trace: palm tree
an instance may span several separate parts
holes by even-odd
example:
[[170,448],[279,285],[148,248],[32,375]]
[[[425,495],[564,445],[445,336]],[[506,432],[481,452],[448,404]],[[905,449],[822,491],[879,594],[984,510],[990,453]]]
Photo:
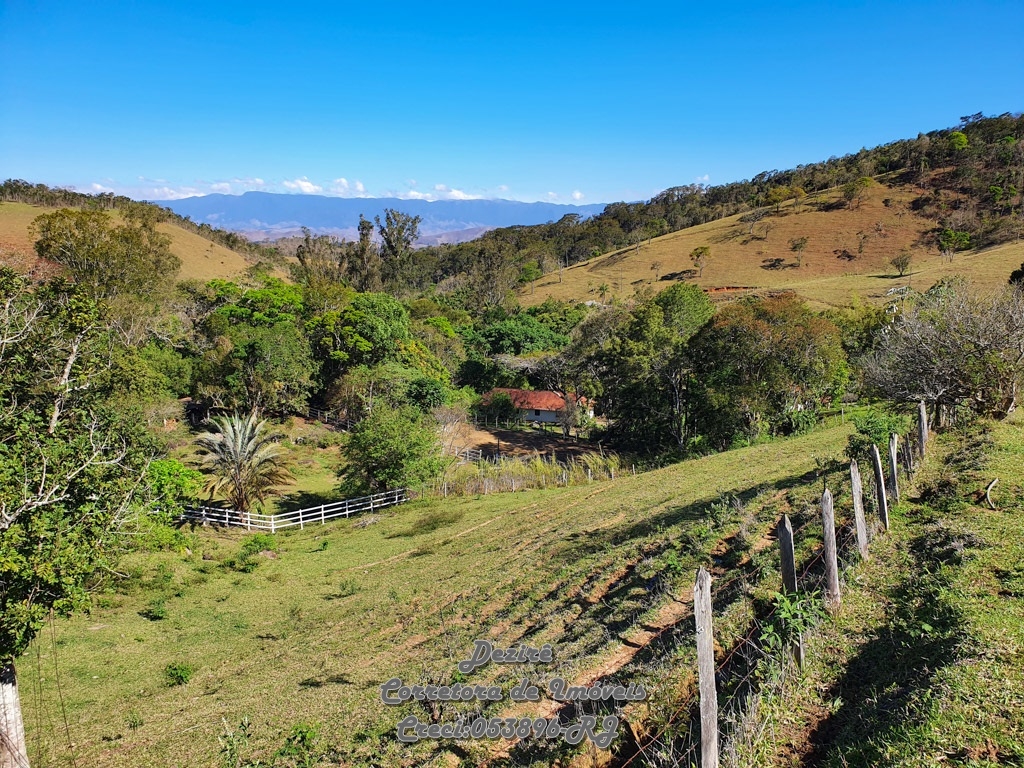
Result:
[[212,431],[198,438],[197,446],[202,452],[202,468],[214,474],[206,488],[211,494],[224,491],[230,508],[247,513],[254,502],[263,503],[270,492],[278,486],[292,481],[293,477],[283,464],[284,449],[277,443],[276,436],[265,432],[266,420],[258,421],[255,411],[244,417],[237,415],[214,418]]

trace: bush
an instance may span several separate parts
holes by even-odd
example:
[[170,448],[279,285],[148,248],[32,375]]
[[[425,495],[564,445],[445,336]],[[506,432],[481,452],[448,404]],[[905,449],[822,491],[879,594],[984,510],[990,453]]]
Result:
[[278,545],[275,536],[271,534],[257,533],[245,538],[237,556],[225,562],[230,568],[246,573],[250,573],[258,567],[259,561],[256,557],[259,553],[265,551],[278,552]]
[[164,672],[164,678],[167,685],[171,687],[187,684],[195,673],[195,668],[187,663],[181,662],[172,662],[165,667]]
[[340,582],[338,591],[335,596],[341,598],[356,594],[360,588],[358,584],[353,579],[347,579]]
[[156,621],[165,619],[167,615],[166,607],[164,598],[160,597],[152,600],[144,610],[140,611],[139,615],[151,621]]
[[906,434],[909,428],[909,419],[906,415],[887,413],[871,408],[867,413],[853,415],[853,421],[858,431],[849,436],[846,451],[848,458],[857,460],[862,465],[870,461],[871,445],[877,445],[883,460],[888,454],[889,436],[894,433],[901,435]]
[[135,541],[138,547],[147,551],[170,551],[181,552],[187,549],[192,549],[197,546],[198,536],[184,531],[159,520],[147,517],[140,520],[138,537]]

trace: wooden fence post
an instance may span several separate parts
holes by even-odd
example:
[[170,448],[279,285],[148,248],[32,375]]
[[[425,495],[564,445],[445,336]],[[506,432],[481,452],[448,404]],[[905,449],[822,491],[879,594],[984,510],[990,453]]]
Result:
[[863,501],[863,493],[861,477],[856,460],[851,460],[850,470],[856,532],[859,552],[863,559],[868,559],[869,555],[866,522]]
[[889,525],[888,504],[886,494],[886,490],[880,455],[877,445],[872,445],[872,459],[876,490],[878,502],[878,511],[885,530],[889,530]]
[[694,590],[694,611],[698,665],[701,721],[701,768],[718,768],[719,763],[718,746],[718,707],[715,674],[714,642],[712,620],[711,577],[702,566],[697,573]]
[[[797,576],[796,572],[794,540],[791,523],[787,515],[784,515],[778,527],[778,537],[780,545],[781,567],[783,586],[783,593],[795,595],[797,591]],[[799,667],[802,668],[804,664],[804,646],[802,634],[797,636],[790,649]]]
[[920,459],[923,461],[925,457],[928,437],[928,416],[925,401],[921,400],[918,406],[918,438]]
[[891,489],[894,502],[899,502],[899,490],[897,457],[898,449],[898,436],[894,433],[890,435],[889,444],[889,465],[891,480]]
[[827,487],[822,496],[821,504],[824,533],[824,550],[826,577],[826,604],[830,607],[838,606],[841,601],[838,570],[837,547],[835,533],[835,521],[833,499]]

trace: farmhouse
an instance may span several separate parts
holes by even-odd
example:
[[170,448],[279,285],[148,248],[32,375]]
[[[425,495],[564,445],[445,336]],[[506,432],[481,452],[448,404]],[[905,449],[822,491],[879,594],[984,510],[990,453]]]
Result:
[[[520,413],[520,418],[525,421],[534,421],[544,423],[558,423],[558,412],[565,407],[566,399],[563,395],[553,391],[534,391],[511,388],[494,388],[482,396],[482,403],[488,405],[496,394],[506,394]],[[592,418],[594,414],[593,405],[586,397],[578,397],[575,402]],[[567,397],[574,398],[571,394]]]

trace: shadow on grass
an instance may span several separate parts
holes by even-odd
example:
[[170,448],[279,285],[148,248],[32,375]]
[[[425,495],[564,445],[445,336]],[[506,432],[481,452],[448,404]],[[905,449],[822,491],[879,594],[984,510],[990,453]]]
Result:
[[[706,565],[717,573],[727,571],[736,576],[751,576],[759,566],[748,558],[754,541],[739,541],[735,530],[740,524],[740,515],[732,503],[724,498],[706,498],[681,506],[669,507],[643,519],[597,530],[573,534],[554,547],[548,557],[553,564],[592,560],[597,555],[607,553],[607,562],[597,566],[600,578],[592,576],[577,590],[572,583],[560,581],[534,603],[536,607],[513,624],[530,624],[523,633],[524,640],[542,630],[547,622],[542,617],[556,612],[569,603],[576,603],[581,611],[565,630],[562,642],[575,643],[579,653],[595,653],[607,643],[609,637],[618,637],[637,628],[637,619],[661,600],[681,573],[695,573],[698,566]],[[740,507],[746,507],[766,489],[787,490],[819,482],[816,469],[766,485],[762,484],[728,492],[727,496],[738,500]],[[639,627],[657,635],[638,657],[639,662],[652,660],[678,641],[676,627]],[[743,579],[730,579],[715,595],[717,609],[739,598],[744,587]],[[646,542],[635,554],[636,562],[624,563],[616,551],[632,542]],[[608,573],[622,570],[606,587],[598,600],[589,598],[594,588]],[[712,535],[707,539],[689,534],[692,527],[708,521],[712,524]],[[726,556],[717,559],[710,553],[723,538],[729,542]],[[517,606],[511,605],[504,618],[513,618]],[[671,560],[663,557],[670,549],[676,554]],[[575,597],[566,599],[567,592],[575,592]]]
[[280,513],[286,512],[329,504],[344,500],[342,496],[335,490],[324,492],[297,491],[281,495],[277,501],[277,507]]
[[891,587],[886,595],[893,610],[886,624],[859,651],[827,694],[832,700],[843,702],[837,711],[817,724],[809,737],[810,751],[803,762],[805,766],[870,766],[885,764],[887,748],[898,739],[897,733],[911,730],[927,718],[927,692],[937,671],[956,662],[966,640],[961,613],[942,598],[950,579],[941,566],[970,556],[969,549],[982,543],[956,536],[942,523],[929,525],[910,545],[911,564],[907,577]]

